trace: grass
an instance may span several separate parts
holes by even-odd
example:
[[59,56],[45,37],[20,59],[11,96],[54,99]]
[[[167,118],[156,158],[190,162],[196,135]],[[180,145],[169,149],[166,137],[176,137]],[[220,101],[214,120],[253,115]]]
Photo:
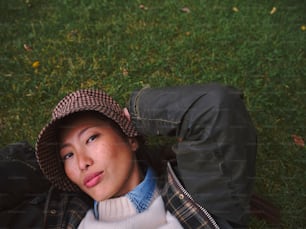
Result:
[[[105,89],[123,105],[132,91],[145,85],[156,86],[178,85],[196,83],[219,82],[237,87],[244,91],[246,103],[258,132],[259,144],[257,162],[257,174],[255,190],[282,210],[282,228],[306,228],[306,183],[306,149],[293,143],[292,133],[305,138],[305,119],[306,59],[305,44],[306,32],[302,26],[306,24],[306,5],[301,1],[240,1],[218,0],[214,1],[194,0],[181,1],[167,0],[146,1],[64,0],[45,1],[41,0],[0,0],[1,38],[0,65],[0,146],[17,141],[26,140],[33,144],[41,128],[50,119],[50,112],[56,103],[67,93],[80,88],[92,87]],[[252,218],[251,228],[271,228],[264,222]],[[31,46],[33,50],[27,52],[24,48],[24,44]],[[31,67],[34,61],[40,61],[37,68]],[[182,12],[183,7],[190,9],[190,13]],[[276,13],[269,13],[276,6]],[[146,8],[140,9],[141,3]]]

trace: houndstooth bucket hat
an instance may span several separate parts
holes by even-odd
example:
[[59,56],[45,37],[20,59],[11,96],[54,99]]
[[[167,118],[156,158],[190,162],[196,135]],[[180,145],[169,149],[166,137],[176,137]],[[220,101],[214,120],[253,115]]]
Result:
[[54,186],[59,189],[65,191],[79,191],[79,188],[73,183],[69,179],[66,175],[64,169],[63,164],[59,156],[57,139],[56,135],[57,125],[56,125],[59,121],[68,116],[77,112],[86,111],[95,111],[104,115],[117,123],[127,137],[136,137],[138,134],[134,126],[123,114],[122,108],[120,106],[115,100],[104,92],[104,91],[92,89],[82,89],[65,96],[57,105],[53,111],[51,120],[40,132],[36,145],[36,157],[43,173]]

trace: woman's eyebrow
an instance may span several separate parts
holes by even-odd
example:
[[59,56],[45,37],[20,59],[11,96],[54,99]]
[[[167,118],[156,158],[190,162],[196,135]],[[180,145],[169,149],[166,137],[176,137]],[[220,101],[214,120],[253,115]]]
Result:
[[[96,127],[94,126],[89,126],[87,127],[86,127],[79,132],[77,136],[79,137],[77,138],[80,138],[82,134],[83,135],[88,129]],[[70,146],[70,143],[63,143],[59,145],[59,150],[61,150],[66,147]]]
[[88,129],[96,127],[94,126],[89,126],[87,127],[86,127],[79,132],[78,135],[79,139],[81,136],[82,134],[83,136],[84,132],[86,132]]
[[67,143],[63,144],[60,144],[59,146],[59,150],[63,150],[62,149],[69,146],[69,144],[65,144]]

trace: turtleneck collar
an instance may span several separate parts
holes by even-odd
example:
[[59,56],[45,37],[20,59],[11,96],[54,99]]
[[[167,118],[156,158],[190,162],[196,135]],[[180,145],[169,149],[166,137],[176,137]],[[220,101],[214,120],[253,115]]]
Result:
[[[156,181],[154,177],[154,171],[150,168],[148,168],[144,180],[131,191],[125,195],[130,201],[135,208],[138,214],[146,210],[150,205],[151,204],[154,193],[156,186]],[[96,219],[99,219],[99,203],[98,201],[94,201],[94,214]]]

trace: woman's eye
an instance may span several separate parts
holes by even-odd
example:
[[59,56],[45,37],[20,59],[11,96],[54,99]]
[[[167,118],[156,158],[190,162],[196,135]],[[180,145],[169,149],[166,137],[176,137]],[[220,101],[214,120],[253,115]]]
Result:
[[73,153],[71,152],[66,154],[62,157],[63,161],[64,161],[72,157],[73,155]]
[[98,135],[93,135],[89,137],[86,143],[89,143],[93,141],[97,138]]

